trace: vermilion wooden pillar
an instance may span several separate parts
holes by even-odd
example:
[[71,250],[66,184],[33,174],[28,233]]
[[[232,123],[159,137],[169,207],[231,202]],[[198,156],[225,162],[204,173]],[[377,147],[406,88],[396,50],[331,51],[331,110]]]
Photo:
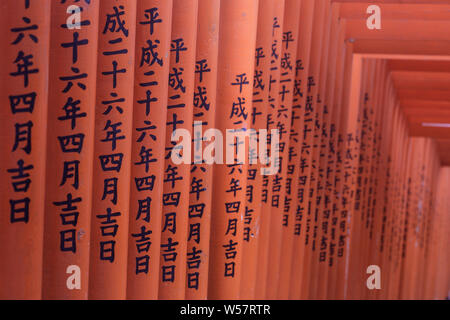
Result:
[[217,76],[220,6],[220,0],[199,0],[198,16],[195,76],[193,125],[193,163],[191,167],[188,239],[187,264],[186,299],[190,300],[194,299],[199,300],[207,299],[209,254],[211,207],[213,176],[213,168],[211,164],[205,164],[202,153],[203,148],[208,144],[203,141],[202,134],[215,127]]
[[[416,284],[415,289],[411,292],[410,299],[424,299],[426,290],[426,269],[427,265],[426,260],[435,258],[429,255],[429,242],[431,234],[431,222],[432,216],[436,209],[434,207],[437,183],[437,176],[440,165],[440,160],[437,155],[437,149],[435,141],[428,138],[425,142],[427,151],[424,152],[426,164],[426,166],[422,172],[420,172],[425,179],[428,187],[424,190],[425,192],[426,214],[422,215],[420,209],[422,198],[420,195],[416,198],[415,205],[418,209],[418,220],[422,222],[420,235],[419,236],[419,250],[415,256],[415,262],[417,266],[416,276],[414,278]],[[421,182],[418,178],[417,185]]]
[[[374,61],[363,59],[363,62],[360,87],[361,85],[360,99],[358,103],[358,114],[355,126],[356,130],[350,134],[353,136],[347,136],[348,142],[358,145],[360,152],[354,160],[354,154],[346,153],[345,162],[349,169],[347,171],[347,178],[343,187],[347,190],[344,195],[349,202],[349,207],[347,217],[347,223],[350,227],[351,233],[347,236],[350,246],[348,251],[347,249],[348,261],[347,267],[348,277],[346,283],[347,299],[356,299],[358,290],[361,271],[360,258],[361,258],[359,250],[360,244],[359,232],[361,228],[362,222],[361,214],[359,209],[361,205],[362,182],[360,172],[364,172],[364,167],[360,163],[366,149],[365,128],[367,121],[363,121],[364,115],[364,111],[367,107],[369,94],[368,91],[373,85],[375,77],[374,72]],[[357,141],[352,142],[353,138]]]
[[323,141],[323,136],[327,129],[327,125],[326,120],[330,112],[327,102],[329,98],[327,94],[327,75],[329,60],[331,25],[331,10],[329,1],[324,2],[324,24],[322,34],[321,32],[322,41],[319,52],[320,56],[320,71],[319,76],[316,82],[318,86],[314,119],[312,132],[314,136],[311,148],[313,152],[311,162],[311,180],[309,197],[311,197],[311,213],[313,217],[312,230],[312,248],[310,266],[310,272],[309,299],[316,299],[317,283],[318,278],[320,254],[322,254],[325,240],[322,237],[322,219],[324,215],[322,211],[323,198],[322,194],[323,188],[323,170],[321,165],[321,161],[325,156]]
[[305,92],[306,98],[304,108],[303,142],[302,146],[300,164],[301,175],[302,179],[300,189],[302,189],[303,195],[302,203],[305,207],[305,233],[305,251],[302,272],[301,299],[308,299],[309,295],[310,277],[310,268],[313,244],[314,228],[314,220],[313,203],[315,199],[312,192],[314,188],[312,183],[316,181],[312,174],[313,170],[315,125],[316,120],[319,109],[320,99],[318,85],[319,87],[321,52],[325,21],[325,2],[317,2],[314,12],[310,57],[309,64],[309,73],[306,84]]
[[283,146],[283,151],[279,155],[283,157],[281,172],[283,179],[281,185],[285,190],[279,206],[282,208],[282,231],[280,260],[279,281],[277,293],[277,299],[287,299],[289,295],[289,291],[294,233],[294,216],[296,201],[296,189],[294,183],[298,167],[296,166],[298,159],[298,154],[294,153],[295,147],[295,143],[299,138],[299,128],[292,126],[298,121],[293,116],[299,117],[298,113],[298,109],[293,109],[293,98],[295,86],[295,81],[298,39],[299,33],[301,1],[295,0],[286,0],[285,5],[283,31],[283,36],[280,68],[281,68],[279,105],[279,112],[277,116],[277,126],[283,131],[279,141]]
[[382,226],[382,239],[381,243],[382,248],[381,267],[385,275],[381,280],[383,289],[380,294],[380,298],[387,299],[388,295],[390,268],[390,252],[391,242],[390,243],[393,215],[389,215],[389,214],[392,203],[392,195],[394,187],[394,179],[396,179],[397,175],[393,175],[394,169],[394,161],[397,154],[396,153],[392,154],[392,150],[397,147],[395,138],[398,133],[398,120],[400,113],[397,105],[393,97],[393,93],[391,90],[391,101],[393,112],[392,134],[390,138],[389,151],[388,166],[386,175],[387,175],[386,201],[384,209],[386,213]]
[[341,120],[341,114],[344,89],[344,72],[346,65],[345,56],[346,58],[346,47],[344,42],[345,36],[345,21],[339,20],[338,28],[339,32],[336,67],[336,85],[334,89],[333,105],[329,106],[333,109],[331,124],[334,128],[330,127],[330,140],[329,145],[331,158],[329,158],[328,165],[332,171],[329,177],[329,188],[325,196],[330,196],[330,201],[329,205],[330,211],[330,226],[329,224],[330,238],[328,256],[326,262],[329,268],[327,279],[327,299],[335,299],[337,263],[337,248],[339,237],[339,214],[338,210],[339,200],[341,160],[341,152],[340,147],[342,144],[342,136],[340,132],[342,125]]
[[[219,42],[218,86],[217,99],[216,128],[224,133],[227,129],[239,133],[250,127],[250,120],[252,101],[252,88],[254,68],[254,57],[256,38],[258,1],[252,0],[231,0],[221,3]],[[228,158],[237,160],[232,163],[215,165],[214,176],[211,223],[211,234],[209,276],[209,285],[208,290],[210,299],[235,299],[239,298],[241,275],[243,224],[242,218],[245,211],[245,199],[247,167],[233,152]],[[224,141],[224,145],[231,145],[234,152],[234,145],[246,141],[233,139],[233,141]]]
[[394,296],[397,285],[396,280],[396,268],[398,264],[397,254],[397,250],[399,243],[401,228],[401,199],[399,191],[402,185],[402,170],[399,166],[404,156],[405,150],[408,146],[404,141],[402,121],[403,121],[398,102],[395,101],[395,109],[396,117],[394,125],[394,133],[392,137],[393,141],[391,145],[391,155],[392,153],[390,172],[390,179],[391,177],[388,199],[388,214],[394,210],[397,210],[397,214],[391,214],[388,221],[385,247],[385,264],[384,269],[386,273],[383,295],[386,299],[390,299]]
[[[282,124],[279,117],[281,108],[280,99],[280,88],[283,33],[284,20],[285,0],[275,1],[272,20],[272,47],[270,56],[271,64],[271,77],[269,87],[269,107],[267,124],[270,130],[275,129],[279,130],[280,139],[279,144],[275,146],[275,150],[271,150],[270,152],[278,151],[278,155],[276,162],[277,170],[275,174],[268,177],[269,183],[268,208],[270,208],[270,231],[268,249],[268,258],[267,262],[268,266],[267,273],[266,294],[265,298],[271,300],[276,298],[279,281],[280,271],[281,244],[282,236],[283,202],[285,190],[284,186],[285,178],[282,173],[285,172],[287,158],[283,156],[285,149],[283,149],[283,138],[288,138],[288,131],[278,125]],[[286,115],[283,111],[280,113]],[[288,117],[292,115],[287,113]],[[282,130],[287,132],[281,133]]]
[[184,299],[186,283],[186,264],[187,240],[189,215],[190,157],[187,162],[177,164],[172,161],[185,153],[187,150],[180,151],[173,148],[178,143],[171,141],[172,135],[177,129],[183,129],[190,134],[192,130],[196,46],[197,28],[198,0],[174,0],[173,5],[172,28],[170,55],[169,88],[167,110],[166,147],[166,158],[164,172],[164,188],[161,245],[161,255],[159,299]]
[[[89,294],[89,299],[125,299],[126,295],[128,237],[131,153],[132,139],[132,120],[134,81],[136,1],[114,0],[105,0],[100,3],[97,93],[95,127],[93,194],[90,255]],[[68,141],[68,147],[73,148],[82,143],[81,137],[75,137]]]
[[[425,176],[429,179],[429,184],[430,186],[427,193],[427,198],[428,208],[426,216],[424,220],[423,230],[421,240],[421,250],[416,260],[419,266],[419,271],[418,284],[412,298],[425,299],[426,290],[427,285],[426,281],[427,261],[430,257],[435,261],[437,257],[432,257],[429,253],[431,248],[430,243],[432,223],[432,217],[435,211],[435,205],[436,201],[434,197],[437,193],[438,174],[441,165],[437,150],[437,144],[431,139],[427,139],[429,143],[430,149],[428,161],[429,165]],[[417,202],[417,208],[420,204],[420,198]],[[443,253],[444,257],[447,254]]]
[[450,202],[448,197],[450,178],[450,167],[441,167],[438,171],[438,176],[436,179],[436,192],[434,202],[434,209],[436,210],[431,217],[431,221],[429,243],[429,253],[427,259],[426,273],[427,277],[425,290],[427,299],[445,299],[448,294],[449,277],[447,272],[449,264],[449,255],[448,251],[449,243],[449,224],[450,220],[447,213],[450,207]]
[[339,6],[332,4],[330,10],[330,42],[328,45],[328,52],[329,62],[326,69],[326,81],[324,97],[325,101],[324,108],[322,130],[320,134],[319,173],[319,181],[317,187],[319,191],[318,202],[320,204],[319,213],[319,254],[317,255],[318,269],[318,274],[316,294],[316,299],[326,299],[328,288],[328,278],[330,266],[330,258],[333,248],[331,248],[332,240],[332,223],[333,201],[332,201],[334,189],[333,184],[335,164],[335,151],[336,123],[335,119],[340,110],[340,106],[335,104],[336,95],[335,93],[337,84],[341,81],[338,75],[337,68],[337,59],[340,59],[339,50],[342,30],[339,26]]
[[[424,171],[420,172],[427,182],[425,184],[429,187],[425,189],[425,202],[427,205],[426,215],[422,215],[421,208],[422,200],[423,198],[419,195],[414,204],[417,209],[418,207],[418,220],[422,222],[421,233],[418,238],[419,250],[415,256],[415,263],[417,266],[417,271],[415,276],[413,275],[416,284],[415,289],[411,292],[410,299],[424,299],[426,288],[426,260],[430,258],[428,245],[431,233],[431,217],[435,211],[433,198],[436,193],[437,175],[438,168],[440,165],[440,161],[437,157],[437,150],[435,142],[431,139],[426,139],[426,149],[429,151],[425,151],[424,154],[426,161],[426,166]],[[418,179],[417,184],[420,184],[420,179]]]
[[378,80],[381,84],[378,89],[377,99],[373,108],[374,113],[373,118],[370,142],[372,144],[370,161],[371,165],[368,181],[369,185],[366,189],[366,200],[364,200],[367,205],[366,218],[366,222],[365,226],[366,230],[363,234],[366,238],[365,250],[363,248],[365,270],[363,270],[364,274],[362,287],[362,296],[368,299],[374,299],[377,290],[368,290],[364,283],[368,277],[366,273],[367,266],[372,265],[380,265],[377,260],[378,254],[378,247],[377,235],[381,215],[378,214],[378,210],[381,203],[379,192],[381,192],[379,187],[382,182],[384,174],[382,171],[381,143],[382,141],[381,136],[385,125],[383,117],[387,112],[386,96],[388,84],[386,80],[387,73],[386,64],[380,60],[378,66],[379,70],[379,78]]
[[364,247],[365,235],[364,231],[366,227],[367,219],[366,203],[364,197],[368,182],[369,160],[371,152],[370,128],[373,117],[373,109],[376,104],[377,98],[378,85],[380,80],[379,73],[379,60],[373,60],[363,59],[363,77],[361,80],[361,94],[358,119],[357,142],[359,149],[354,166],[353,189],[354,195],[352,199],[352,207],[349,223],[353,231],[350,228],[349,245],[347,253],[349,257],[347,271],[349,275],[348,284],[346,285],[347,293],[347,299],[362,299],[362,288],[366,286],[366,271],[367,267],[364,267],[364,258],[365,254]]
[[[389,17],[381,31],[365,30],[364,6],[333,1],[291,0],[163,0],[46,1],[13,0],[0,3],[0,45],[4,53],[0,62],[0,149],[0,213],[0,298],[51,299],[206,299],[211,298],[256,299],[398,299],[447,298],[449,283],[449,168],[441,168],[437,143],[430,138],[413,136],[417,113],[405,103],[405,92],[418,96],[423,88],[403,89],[414,81],[404,76],[405,69],[440,69],[427,62],[386,62],[394,57],[380,52],[413,49],[418,42],[397,44],[397,39],[416,39],[418,35],[393,28],[393,13],[405,8],[419,19],[424,8],[396,5],[383,7]],[[280,152],[275,175],[262,175],[260,129],[280,129],[280,143],[269,149],[269,155]],[[369,264],[381,267],[381,290],[371,290],[367,285]],[[231,157],[225,150],[243,145],[243,159],[233,149]],[[430,32],[435,22],[428,21],[421,32]],[[211,155],[224,164],[214,164],[202,155]],[[423,52],[435,53],[437,42]],[[412,20],[412,31],[423,25]],[[427,20],[438,17],[427,11]],[[440,40],[445,31],[434,34]],[[396,55],[395,60],[412,57]]]
[[[341,209],[342,201],[341,197],[343,181],[343,160],[344,150],[345,124],[343,120],[345,116],[344,109],[348,104],[351,70],[352,61],[353,55],[351,46],[348,46],[344,36],[341,40],[341,62],[338,68],[341,79],[336,103],[340,105],[340,112],[336,119],[337,125],[335,140],[336,155],[335,156],[335,175],[333,185],[334,189],[333,206],[333,225],[332,229],[333,249],[331,253],[330,261],[331,267],[329,285],[329,296],[335,299],[339,298],[338,289],[341,280],[341,275],[345,267],[342,251],[338,248],[342,245],[342,239],[341,235],[342,227],[346,225],[341,222],[344,218],[342,218]],[[346,26],[346,22],[341,20],[341,27],[345,30]],[[340,35],[345,36],[345,31]]]
[[406,184],[407,184],[406,177],[410,164],[410,159],[408,159],[408,148],[410,147],[407,140],[406,123],[405,119],[401,117],[399,122],[400,134],[395,137],[398,141],[398,146],[396,149],[399,156],[395,164],[398,177],[396,190],[394,195],[395,199],[393,210],[397,210],[392,231],[391,242],[391,264],[388,295],[390,299],[398,299],[399,295],[400,276],[401,262],[402,258],[401,253],[403,242],[403,238],[406,212],[405,208]]
[[[48,132],[47,141],[47,167],[53,169],[47,170],[46,189],[46,210],[44,234],[44,248],[43,299],[88,299],[88,292],[90,241],[90,227],[91,219],[94,128],[96,94],[97,60],[91,58],[97,54],[99,2],[79,3],[67,0],[66,3],[52,2],[51,42],[50,53],[49,98]],[[71,5],[76,5],[71,12],[79,11],[84,23],[77,28],[67,24],[76,22],[68,19],[70,15],[66,12]],[[77,150],[67,151],[68,142],[77,134],[84,137],[82,146]]]
[[0,23],[2,30],[0,41],[2,52],[0,78],[0,146],[2,151],[0,157],[0,179],[2,183],[0,187],[0,254],[2,258],[0,265],[0,299],[40,299],[42,292],[42,272],[45,180],[46,160],[46,136],[48,89],[47,83],[49,63],[50,7],[50,0],[43,1],[3,1],[0,5]]
[[[383,224],[386,218],[385,205],[387,194],[386,190],[388,181],[388,151],[392,139],[391,139],[393,119],[391,115],[393,106],[391,98],[391,91],[392,87],[389,86],[389,75],[386,69],[384,77],[385,85],[384,94],[382,103],[384,104],[381,121],[379,127],[379,132],[377,133],[379,157],[377,163],[378,167],[377,172],[376,201],[376,207],[374,211],[375,218],[373,224],[372,239],[370,253],[370,264],[378,265],[383,268],[381,259],[382,255],[384,238],[383,235],[384,231]],[[369,298],[374,299],[378,298],[380,294],[380,290],[369,292]]]
[[[267,199],[267,187],[263,187],[263,178],[261,171],[263,167],[259,161],[255,164],[249,164],[247,174],[247,193],[245,215],[244,219],[242,269],[240,299],[249,299],[262,298],[261,288],[265,287],[267,270],[267,264],[260,263],[267,260],[267,250],[269,238],[270,216],[268,211],[263,209],[263,198]],[[269,103],[270,57],[272,38],[272,26],[269,22],[272,18],[274,0],[259,0],[258,19],[255,58],[255,64],[253,88],[253,103],[251,121],[251,127],[257,133],[248,138],[254,141],[259,138],[259,129],[267,129],[267,115]]]
[[351,74],[351,78],[347,78],[350,84],[350,88],[348,88],[348,100],[343,104],[342,121],[342,155],[341,184],[340,205],[339,209],[340,219],[339,224],[338,256],[337,291],[337,298],[343,298],[345,290],[346,277],[345,273],[346,263],[346,246],[348,227],[348,216],[352,209],[352,198],[354,194],[352,187],[354,182],[355,167],[354,162],[358,159],[359,149],[359,144],[357,143],[358,127],[358,123],[357,119],[359,111],[359,101],[361,93],[362,58],[354,55],[350,69]]
[[408,158],[410,163],[408,172],[407,181],[405,181],[406,189],[406,196],[408,200],[404,234],[405,238],[402,249],[402,260],[400,280],[399,297],[402,299],[411,299],[415,296],[413,293],[417,285],[416,280],[419,272],[416,259],[420,246],[420,241],[418,231],[422,231],[420,224],[420,218],[423,218],[423,212],[416,211],[414,204],[419,201],[425,202],[423,191],[419,184],[420,182],[425,183],[424,178],[419,175],[423,174],[425,158],[425,139],[421,138],[413,138],[409,139],[410,149],[408,154]]
[[[388,192],[389,188],[390,162],[391,160],[388,151],[391,147],[392,141],[392,136],[394,128],[395,118],[392,114],[394,114],[394,102],[392,98],[393,89],[392,82],[387,81],[387,89],[385,101],[387,110],[389,117],[384,123],[383,130],[386,133],[381,137],[382,141],[381,150],[382,185],[380,186],[381,192],[378,193],[380,198],[379,207],[377,211],[378,217],[378,231],[375,229],[378,245],[377,250],[378,258],[377,263],[382,269],[385,268],[383,260],[383,255],[386,250],[387,209]],[[380,298],[382,296],[383,290],[375,293],[376,298]],[[384,282],[386,277],[382,277],[382,287],[383,289]],[[388,79],[390,79],[388,74]]]
[[293,186],[297,199],[297,204],[295,208],[294,237],[290,277],[289,299],[300,299],[302,290],[302,269],[304,265],[304,258],[306,235],[306,219],[307,209],[305,203],[305,196],[304,187],[307,175],[304,169],[300,166],[303,157],[302,152],[302,147],[304,140],[304,107],[306,99],[306,94],[309,69],[309,65],[313,23],[317,2],[307,1],[302,1],[300,13],[300,21],[304,21],[299,25],[299,38],[297,48],[296,70],[295,83],[295,92],[293,92],[293,113],[292,115],[293,123],[292,127],[298,130],[300,135],[295,143],[290,142],[294,148],[293,152],[298,155],[297,165],[298,172],[293,182]]
[[151,0],[137,2],[136,27],[136,43],[133,116],[133,123],[130,192],[130,204],[128,246],[127,299],[158,299],[162,200],[164,173],[165,143],[167,111],[169,65],[170,61],[168,57],[170,49],[172,22],[172,11],[173,1]]
[[363,183],[365,184],[361,200],[361,206],[364,222],[360,231],[361,236],[363,239],[360,251],[361,253],[361,279],[359,295],[361,299],[367,299],[369,292],[374,290],[368,290],[366,283],[367,277],[367,269],[370,265],[374,265],[372,258],[371,245],[373,238],[374,217],[376,201],[373,200],[376,198],[376,185],[378,182],[378,173],[377,175],[379,150],[379,129],[380,125],[379,120],[385,109],[385,104],[383,103],[386,85],[386,68],[384,63],[380,60],[376,60],[376,76],[372,100],[368,95],[369,102],[369,106],[368,110],[363,110],[363,121],[367,119],[366,131],[367,141],[367,152],[364,159],[366,165]]
[[[264,174],[261,178],[262,182],[261,193],[261,216],[260,239],[258,246],[258,252],[256,276],[255,299],[265,299],[266,295],[266,289],[268,269],[268,262],[269,253],[268,248],[270,241],[270,229],[271,221],[270,206],[271,190],[269,181],[270,177]],[[270,132],[269,122],[270,108],[270,86],[272,73],[271,68],[272,39],[273,19],[273,14],[276,0],[259,0],[258,30],[260,24],[264,24],[264,31],[257,31],[257,37],[264,37],[264,42],[269,41],[269,48],[264,58],[264,62],[268,64],[267,76],[269,77],[264,91],[265,93],[264,97],[267,97],[266,104],[265,128]],[[271,152],[269,145],[268,152]]]
[[[339,180],[337,188],[338,196],[337,208],[339,218],[338,223],[337,250],[337,268],[335,277],[336,281],[335,295],[337,299],[344,299],[345,282],[346,254],[345,245],[347,230],[347,225],[348,211],[350,207],[348,196],[350,192],[345,186],[348,181],[352,168],[346,161],[346,157],[351,156],[351,158],[357,154],[355,138],[349,139],[349,130],[352,130],[351,138],[356,135],[357,122],[357,118],[359,107],[357,103],[350,108],[351,97],[356,101],[359,97],[360,80],[362,67],[361,57],[353,56],[353,44],[346,42],[344,85],[342,100],[341,125],[339,132],[338,149],[340,160],[338,164],[339,176]],[[354,142],[350,145],[350,141]]]
[[407,129],[406,119],[402,117],[403,130],[403,138],[402,145],[405,149],[402,153],[402,157],[398,165],[401,166],[402,175],[402,179],[400,183],[399,207],[401,208],[401,212],[397,231],[395,232],[396,238],[395,245],[395,262],[394,277],[392,295],[393,299],[399,299],[400,295],[401,281],[401,268],[403,261],[403,248],[406,235],[407,212],[408,190],[408,177],[410,168],[412,164],[412,159],[408,155],[413,146],[409,144],[409,140]]

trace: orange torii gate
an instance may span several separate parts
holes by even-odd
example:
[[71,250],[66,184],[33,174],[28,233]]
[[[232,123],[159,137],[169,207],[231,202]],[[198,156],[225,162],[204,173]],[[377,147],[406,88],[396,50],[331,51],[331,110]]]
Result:
[[[414,1],[282,0],[130,0],[52,1],[6,0],[0,4],[0,48],[4,55],[0,61],[0,180],[4,182],[0,188],[0,298],[7,299],[359,299],[444,299],[448,296],[449,280],[450,103],[450,4],[445,1]],[[381,30],[369,28],[367,22],[378,15],[366,11],[371,4],[381,9]]]

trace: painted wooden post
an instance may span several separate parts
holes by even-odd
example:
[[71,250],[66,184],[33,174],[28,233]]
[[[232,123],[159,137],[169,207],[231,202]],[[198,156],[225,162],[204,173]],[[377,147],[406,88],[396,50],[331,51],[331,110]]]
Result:
[[319,265],[320,255],[322,254],[325,240],[322,237],[322,219],[323,221],[322,205],[324,201],[322,194],[323,188],[323,170],[321,164],[321,159],[325,157],[324,144],[322,138],[324,130],[327,130],[326,119],[330,112],[327,102],[329,98],[327,94],[327,72],[330,59],[329,59],[331,27],[331,10],[330,3],[326,1],[324,5],[324,23],[322,36],[322,42],[319,53],[320,57],[320,72],[317,81],[318,88],[316,100],[316,105],[313,126],[313,137],[311,167],[311,180],[309,197],[311,197],[311,212],[313,215],[312,240],[310,268],[310,272],[309,299],[317,299],[316,295],[317,283],[319,276],[326,276],[324,275],[319,275]]
[[42,295],[43,247],[46,151],[46,134],[48,98],[50,15],[50,0],[39,1],[3,1],[0,5],[0,24],[2,28],[1,43],[2,53],[0,77],[0,147],[2,151],[0,157],[0,179],[2,183],[0,187],[0,255],[2,259],[0,266],[0,299],[40,299]]
[[295,144],[299,138],[299,127],[295,127],[298,121],[298,109],[293,109],[293,101],[294,91],[299,88],[295,84],[297,54],[300,20],[301,1],[293,0],[286,0],[284,15],[282,50],[280,67],[281,69],[279,107],[277,126],[282,133],[279,141],[284,151],[280,153],[283,158],[281,172],[283,180],[282,186],[285,190],[280,206],[282,209],[282,234],[280,250],[280,275],[277,293],[277,299],[287,299],[289,295],[289,290],[292,261],[294,232],[294,210],[296,206],[296,196],[295,179],[298,168],[297,164],[298,158],[298,153],[295,153]]
[[[344,87],[342,107],[340,135],[338,147],[340,160],[339,171],[339,182],[338,186],[339,200],[338,202],[339,228],[337,244],[337,266],[335,295],[337,299],[344,299],[345,284],[346,252],[345,247],[347,232],[348,218],[348,214],[350,207],[348,196],[352,194],[348,188],[352,171],[350,160],[357,156],[357,145],[355,139],[357,132],[357,118],[359,109],[360,83],[362,69],[362,64],[361,57],[353,57],[351,43],[347,43],[345,61],[346,71],[344,77]],[[350,109],[350,100],[354,104]]]
[[355,141],[359,146],[359,153],[356,155],[357,159],[351,158],[349,154],[345,161],[354,165],[352,172],[353,176],[349,177],[346,184],[344,186],[355,193],[349,193],[349,198],[351,201],[347,218],[347,223],[351,224],[352,232],[348,238],[350,249],[348,253],[349,261],[347,266],[348,274],[347,294],[349,299],[357,294],[359,286],[360,276],[362,273],[360,262],[361,258],[359,250],[360,246],[360,236],[359,232],[363,223],[360,210],[361,206],[361,196],[363,188],[363,180],[361,176],[364,171],[365,167],[362,160],[364,160],[366,147],[366,133],[365,129],[367,125],[367,121],[364,116],[364,111],[368,109],[368,102],[372,103],[373,93],[368,91],[373,87],[375,76],[374,71],[374,61],[369,61],[363,58],[363,66],[361,78],[361,86],[360,99],[358,107],[357,129],[356,130]]
[[[243,246],[241,286],[240,299],[248,299],[263,298],[261,290],[265,289],[267,270],[267,264],[260,263],[267,260],[267,249],[269,238],[270,214],[263,207],[263,201],[267,201],[267,187],[263,187],[263,177],[261,173],[262,166],[260,160],[255,164],[249,164],[247,174],[247,193],[243,235]],[[270,60],[272,37],[271,31],[273,27],[270,23],[274,4],[274,0],[259,0],[258,19],[255,58],[255,64],[253,88],[253,105],[251,113],[251,128],[257,132],[248,138],[258,142],[259,130],[267,128],[267,115],[269,104]],[[254,150],[255,154],[258,154],[258,150]]]
[[240,159],[235,149],[239,150],[241,143],[245,143],[240,134],[245,133],[250,126],[250,118],[252,107],[254,57],[256,38],[258,1],[252,0],[232,0],[221,3],[219,42],[218,87],[217,98],[216,127],[224,136],[227,129],[229,133],[237,135],[237,139],[226,139],[223,144],[231,150],[225,153],[230,163],[215,165],[214,176],[211,224],[211,234],[209,274],[209,285],[208,290],[210,299],[238,299],[240,290],[241,274],[243,227],[243,220],[245,209],[245,199],[247,168],[245,157]]
[[300,299],[302,290],[302,269],[304,265],[304,257],[306,237],[306,219],[307,209],[305,203],[305,190],[304,185],[306,181],[307,177],[305,170],[300,166],[304,155],[302,155],[302,148],[304,140],[304,119],[306,96],[311,49],[313,23],[315,15],[316,5],[319,2],[306,1],[302,1],[300,16],[301,23],[299,33],[299,38],[297,48],[296,73],[295,81],[296,89],[293,95],[293,113],[292,117],[294,120],[298,118],[297,126],[300,134],[298,141],[293,145],[295,149],[294,151],[299,157],[297,163],[298,171],[293,184],[297,199],[297,204],[295,209],[294,242],[292,256],[292,263],[290,275],[290,281],[289,298],[297,300]]
[[[185,299],[186,275],[187,247],[188,238],[190,170],[191,157],[186,149],[178,150],[176,146],[178,141],[172,141],[177,129],[183,129],[190,137],[192,130],[196,49],[198,0],[174,0],[173,6],[172,29],[170,55],[169,87],[167,111],[166,146],[166,158],[164,172],[164,185],[161,248],[161,255],[159,299]],[[190,146],[191,141],[185,141],[184,137],[178,137],[184,145]]]
[[[366,5],[329,0],[155,0],[51,1],[9,0],[0,2],[0,47],[3,53],[0,65],[0,141],[0,241],[0,299],[323,299],[448,299],[450,255],[449,247],[450,169],[441,165],[445,132],[435,128],[417,128],[428,118],[434,123],[442,102],[429,102],[430,116],[417,111],[423,89],[426,99],[445,99],[445,71],[449,66],[441,61],[421,61],[431,54],[440,59],[445,52],[442,41],[448,38],[441,27],[445,6],[382,5],[385,18],[382,31],[366,30]],[[381,290],[371,289],[371,266],[381,267]],[[423,48],[423,35],[433,33],[432,47]],[[393,21],[404,7],[409,14],[407,21]],[[419,88],[417,77],[423,73],[432,80]],[[437,138],[416,136],[428,132]],[[273,128],[279,137],[270,136]]]
[[[275,174],[268,177],[269,181],[269,194],[268,201],[270,213],[270,228],[268,249],[266,294],[265,298],[271,300],[276,298],[279,281],[280,272],[281,244],[282,238],[283,202],[285,190],[284,186],[283,171],[286,167],[286,163],[287,157],[283,156],[284,151],[283,146],[287,147],[284,142],[289,139],[289,130],[278,127],[283,125],[279,117],[281,108],[280,99],[280,91],[281,67],[283,36],[285,0],[275,2],[272,21],[272,46],[270,58],[271,62],[271,77],[269,87],[269,97],[268,126],[269,130],[278,129],[280,137],[278,144],[274,146],[275,150],[270,150],[278,152],[276,163],[277,169]],[[290,118],[291,114],[281,111],[281,117],[286,115]],[[288,131],[283,135],[280,131]]]
[[[376,195],[376,206],[374,214],[375,218],[373,226],[371,249],[371,264],[377,265],[383,268],[381,259],[382,255],[384,238],[383,234],[384,232],[383,223],[386,218],[386,213],[384,209],[387,195],[386,191],[387,187],[388,179],[387,175],[388,171],[388,150],[391,142],[393,119],[391,115],[393,106],[390,93],[392,87],[389,86],[389,75],[385,65],[384,67],[384,80],[386,84],[384,90],[383,102],[384,106],[382,114],[382,118],[377,135],[379,145],[378,148],[378,161]],[[369,293],[369,297],[375,299],[380,295],[379,290]]]
[[213,182],[213,168],[211,164],[206,164],[201,153],[206,146],[202,134],[215,127],[218,53],[218,41],[220,22],[220,0],[199,0],[197,36],[197,47],[195,73],[196,73],[194,94],[193,135],[193,163],[191,169],[188,240],[187,263],[186,300],[207,300],[211,211],[212,188]]
[[317,257],[318,265],[318,274],[316,294],[316,299],[326,299],[328,278],[330,266],[330,258],[332,250],[332,224],[333,200],[332,202],[334,188],[332,187],[334,182],[335,157],[336,117],[339,113],[339,106],[335,104],[336,94],[335,96],[336,87],[340,79],[337,75],[337,64],[339,57],[339,40],[341,39],[338,16],[339,12],[339,6],[335,5],[331,5],[330,24],[330,28],[329,58],[326,71],[326,91],[324,95],[325,102],[323,117],[323,126],[321,131],[319,175],[320,180],[317,187],[320,191],[318,198],[318,203],[320,203],[319,216],[319,248],[320,251]]
[[336,70],[336,83],[334,95],[334,101],[332,119],[332,126],[334,122],[334,127],[333,134],[330,127],[330,152],[332,156],[329,161],[329,166],[333,168],[330,178],[330,182],[331,190],[329,191],[330,197],[331,218],[330,235],[330,243],[327,263],[329,267],[329,273],[327,279],[327,299],[335,299],[337,264],[337,248],[339,237],[339,214],[338,210],[339,204],[339,193],[341,182],[340,176],[342,160],[340,147],[342,144],[342,135],[340,131],[342,127],[341,116],[342,105],[345,87],[344,80],[346,62],[344,58],[346,57],[346,47],[344,42],[345,36],[345,22],[340,20],[338,26],[339,34]]
[[[262,179],[261,202],[261,215],[260,238],[258,246],[258,258],[256,276],[255,299],[266,299],[266,294],[268,274],[268,264],[269,252],[267,249],[270,242],[271,207],[270,202],[271,197],[270,176],[268,175],[264,175],[260,178]],[[260,7],[261,18],[258,16],[258,24],[265,24],[264,32],[264,36],[270,38],[269,50],[268,50],[265,58],[268,60],[269,68],[268,74],[269,78],[266,86],[267,94],[267,101],[266,120],[265,128],[270,132],[271,127],[269,126],[270,108],[270,86],[272,74],[271,69],[272,38],[273,20],[273,16],[276,0],[259,0],[259,4],[265,8]],[[269,11],[262,16],[261,10]],[[269,144],[268,148],[268,152],[271,153],[271,149]],[[258,31],[257,36],[260,35]]]
[[304,107],[304,117],[303,140],[300,163],[301,178],[299,183],[303,193],[302,203],[305,207],[306,214],[305,215],[305,252],[303,261],[301,291],[301,299],[308,299],[309,295],[310,277],[309,276],[313,242],[314,230],[314,213],[312,212],[314,199],[312,196],[313,182],[313,176],[312,174],[313,164],[315,125],[316,114],[318,114],[320,104],[319,87],[321,52],[323,38],[325,19],[325,2],[316,2],[315,6],[311,43],[311,50],[309,64],[309,74],[307,79],[305,91],[306,99]]
[[128,248],[127,299],[158,299],[160,255],[163,181],[164,177],[165,139],[166,131],[168,88],[169,66],[169,55],[171,38],[173,1],[151,0],[137,2],[136,24],[135,74],[134,87],[132,147],[131,166]]
[[[49,102],[47,148],[47,168],[46,183],[46,208],[44,234],[43,287],[43,299],[88,299],[88,293],[92,192],[93,155],[97,68],[97,60],[91,58],[98,53],[98,24],[99,2],[78,3],[73,0],[65,3],[52,2],[51,15],[51,29],[49,87]],[[83,139],[83,143],[78,150],[67,151],[68,142],[77,135]],[[77,13],[81,18],[81,26],[73,26]]]
[[[126,299],[128,238],[131,153],[132,141],[132,124],[134,81],[136,1],[114,0],[104,0],[100,4],[97,93],[95,127],[93,190],[89,284],[89,299]],[[66,143],[73,149],[70,143],[80,146],[83,142],[82,138],[75,136]]]

